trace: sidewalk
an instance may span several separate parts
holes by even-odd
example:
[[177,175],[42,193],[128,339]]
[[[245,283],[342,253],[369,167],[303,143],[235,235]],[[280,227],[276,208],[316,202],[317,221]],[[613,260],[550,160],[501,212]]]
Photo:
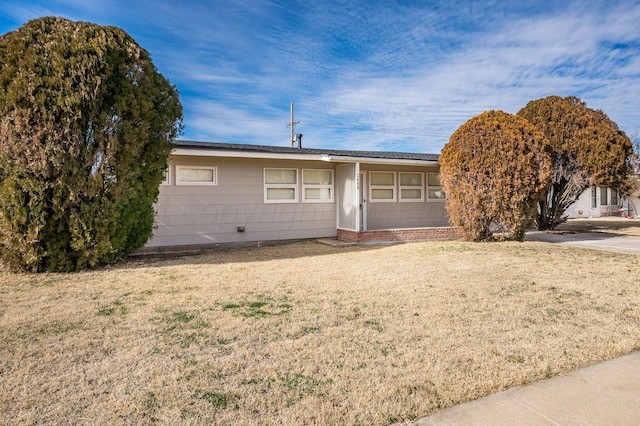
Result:
[[640,425],[640,350],[624,356],[575,371],[566,375],[540,381],[530,385],[512,388],[483,398],[443,410],[431,416],[418,420],[414,424],[419,426],[436,425],[566,425]]

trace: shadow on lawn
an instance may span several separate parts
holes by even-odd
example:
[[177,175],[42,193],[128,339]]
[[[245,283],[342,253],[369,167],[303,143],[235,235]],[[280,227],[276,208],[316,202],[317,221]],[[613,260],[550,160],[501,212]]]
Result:
[[560,243],[586,241],[600,241],[609,239],[622,237],[624,235],[607,232],[589,231],[559,230],[552,231],[532,231],[527,233],[525,239],[527,241],[531,241],[553,243]]
[[602,217],[604,218],[582,219],[570,219],[557,227],[557,231],[593,232],[608,233],[622,235],[620,234],[640,235],[640,219],[630,219],[614,217]]
[[272,260],[293,259],[343,253],[377,250],[393,244],[403,244],[403,242],[383,243],[378,244],[333,246],[319,243],[316,239],[291,242],[269,242],[243,247],[230,247],[210,248],[189,252],[184,252],[141,254],[132,255],[126,259],[120,260],[103,268],[146,268],[152,266],[162,267],[177,265],[195,265],[241,263],[259,262]]
[[640,221],[633,219],[599,218],[601,219],[577,219],[571,220],[552,231],[531,231],[526,234],[525,241],[532,241],[568,245],[582,248],[593,249],[636,255],[640,254]]

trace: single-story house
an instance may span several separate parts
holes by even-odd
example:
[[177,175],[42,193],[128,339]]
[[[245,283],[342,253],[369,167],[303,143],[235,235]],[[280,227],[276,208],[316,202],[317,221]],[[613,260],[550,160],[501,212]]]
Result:
[[634,217],[638,215],[636,208],[636,204],[640,204],[638,198],[637,194],[634,196],[622,197],[615,188],[600,186],[591,186],[581,194],[577,201],[567,209],[566,214],[569,218],[593,218],[609,216],[617,216]]
[[332,238],[352,242],[458,238],[460,230],[449,226],[439,174],[438,154],[374,152],[182,141],[177,141],[168,162],[169,166],[156,203],[156,229],[145,250],[181,249],[243,243],[254,244],[268,241],[319,238]]

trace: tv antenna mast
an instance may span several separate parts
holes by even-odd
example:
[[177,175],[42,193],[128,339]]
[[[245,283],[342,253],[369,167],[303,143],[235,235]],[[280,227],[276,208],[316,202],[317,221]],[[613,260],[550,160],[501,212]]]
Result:
[[290,115],[291,113],[290,122],[287,126],[291,128],[290,137],[291,147],[293,147],[302,148],[302,134],[295,134],[295,125],[300,123],[300,120],[294,121],[294,104],[291,100],[290,107]]

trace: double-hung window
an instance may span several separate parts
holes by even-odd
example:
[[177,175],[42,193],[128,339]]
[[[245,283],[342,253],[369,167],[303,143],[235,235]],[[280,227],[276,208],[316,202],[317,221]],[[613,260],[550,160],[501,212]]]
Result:
[[603,206],[607,206],[608,204],[608,194],[607,187],[600,187],[600,205]]
[[176,185],[217,185],[217,168],[214,166],[190,166],[176,165]]
[[618,204],[618,193],[616,189],[614,188],[610,188],[610,205],[615,206],[619,205]]
[[275,168],[264,168],[264,203],[293,203],[298,201],[298,176],[297,169]]
[[427,196],[428,200],[445,200],[445,194],[442,188],[440,181],[440,175],[436,173],[427,173]]
[[399,172],[399,186],[400,202],[413,202],[424,201],[424,183],[423,185],[424,174],[419,172]]
[[308,203],[330,203],[334,201],[333,170],[329,169],[302,169],[303,202]]
[[379,171],[371,171],[369,176],[370,180],[370,196],[369,198],[371,202],[396,202],[396,195],[395,172]]

